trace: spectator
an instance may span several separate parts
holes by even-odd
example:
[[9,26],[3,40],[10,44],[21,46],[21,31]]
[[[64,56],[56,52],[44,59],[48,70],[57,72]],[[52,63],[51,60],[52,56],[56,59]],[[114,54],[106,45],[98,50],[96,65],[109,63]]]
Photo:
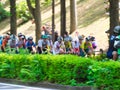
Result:
[[55,31],[55,41],[57,41],[57,39],[59,36],[57,31]]
[[[117,60],[118,54],[116,45],[117,45],[116,37],[119,38],[117,37],[120,33],[120,26],[115,26],[114,30],[112,31],[114,32],[113,35],[112,34],[109,40],[109,47],[107,53],[107,57],[114,60]],[[118,39],[118,41],[119,41],[119,40]]]

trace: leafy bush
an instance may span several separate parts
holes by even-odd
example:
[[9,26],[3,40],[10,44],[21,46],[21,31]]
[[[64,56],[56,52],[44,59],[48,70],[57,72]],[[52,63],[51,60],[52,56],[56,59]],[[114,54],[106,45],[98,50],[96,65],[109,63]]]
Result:
[[0,3],[0,21],[4,20],[5,19],[10,16],[10,13],[4,9],[4,8],[1,2]]
[[120,72],[120,62],[110,61],[106,61],[108,62],[96,62],[98,63],[91,65],[93,66],[89,66],[88,74],[89,84],[91,83],[92,84],[100,88],[100,90],[104,90],[102,89],[107,90],[118,90],[120,86],[119,81],[120,83],[120,74],[119,76]]
[[17,13],[17,17],[20,18],[22,18],[25,22],[32,18],[32,16],[29,11],[26,1],[22,1],[24,2],[20,2],[19,5],[18,3],[16,9]]
[[57,56],[51,55],[38,55],[22,54],[16,55],[18,54],[0,54],[0,77],[4,78],[8,78],[19,79],[26,82],[31,82],[48,81],[53,83],[57,83],[67,85],[78,86],[83,85],[81,86],[89,85],[98,87],[101,90],[119,90],[120,84],[119,85],[120,79],[120,62],[116,61],[101,61],[93,60],[90,58],[84,58],[76,56],[70,55],[55,55]]

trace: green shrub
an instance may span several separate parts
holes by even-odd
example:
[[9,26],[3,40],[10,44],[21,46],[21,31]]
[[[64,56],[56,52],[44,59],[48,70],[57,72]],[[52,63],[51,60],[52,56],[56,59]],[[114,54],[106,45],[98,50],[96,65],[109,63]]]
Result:
[[1,21],[5,19],[10,16],[10,13],[4,9],[4,8],[1,2],[0,4],[0,21]]
[[91,83],[100,88],[100,90],[104,90],[102,89],[107,90],[118,90],[118,89],[120,86],[119,81],[120,83],[120,74],[119,76],[120,72],[120,62],[110,61],[106,61],[108,62],[96,62],[98,63],[91,65],[93,66],[89,66],[88,74],[89,84],[91,81]]
[[101,61],[93,60],[90,58],[84,58],[72,55],[42,55],[20,54],[0,54],[0,77],[5,78],[9,78],[18,79],[27,82],[31,82],[48,81],[54,83],[64,84],[65,85],[78,86],[82,85],[83,86],[87,85],[94,86],[98,87],[100,90],[119,90],[120,84],[119,85],[120,79],[120,62],[116,61]]

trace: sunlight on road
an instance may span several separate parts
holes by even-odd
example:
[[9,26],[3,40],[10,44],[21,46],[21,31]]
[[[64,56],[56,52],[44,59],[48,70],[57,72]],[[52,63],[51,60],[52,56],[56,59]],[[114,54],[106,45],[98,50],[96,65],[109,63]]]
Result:
[[4,83],[0,83],[0,90],[59,90],[57,89],[52,89],[44,88],[32,87],[20,85],[8,84]]

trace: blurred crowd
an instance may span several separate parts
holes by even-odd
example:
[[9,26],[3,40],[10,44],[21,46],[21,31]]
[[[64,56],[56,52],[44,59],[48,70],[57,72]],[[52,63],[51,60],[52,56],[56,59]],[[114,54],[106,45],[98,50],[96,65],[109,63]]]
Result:
[[41,36],[41,37],[36,44],[33,40],[33,37],[31,36],[27,37],[27,36],[21,33],[18,33],[18,35],[15,35],[7,33],[6,35],[0,36],[0,50],[1,52],[12,53],[10,52],[18,54],[21,53],[21,50],[25,50],[27,53],[31,53],[46,54],[50,53],[55,55],[58,54],[73,54],[78,55],[83,57],[87,55],[92,55],[96,52],[94,52],[97,47],[96,41],[94,36],[89,36],[85,37],[84,35],[77,35],[76,38],[72,38],[69,34],[68,32],[65,32],[63,37],[59,35],[58,36],[58,32],[55,32],[55,38],[53,43],[52,39],[52,35],[46,30],[46,27],[42,27],[44,32]]

